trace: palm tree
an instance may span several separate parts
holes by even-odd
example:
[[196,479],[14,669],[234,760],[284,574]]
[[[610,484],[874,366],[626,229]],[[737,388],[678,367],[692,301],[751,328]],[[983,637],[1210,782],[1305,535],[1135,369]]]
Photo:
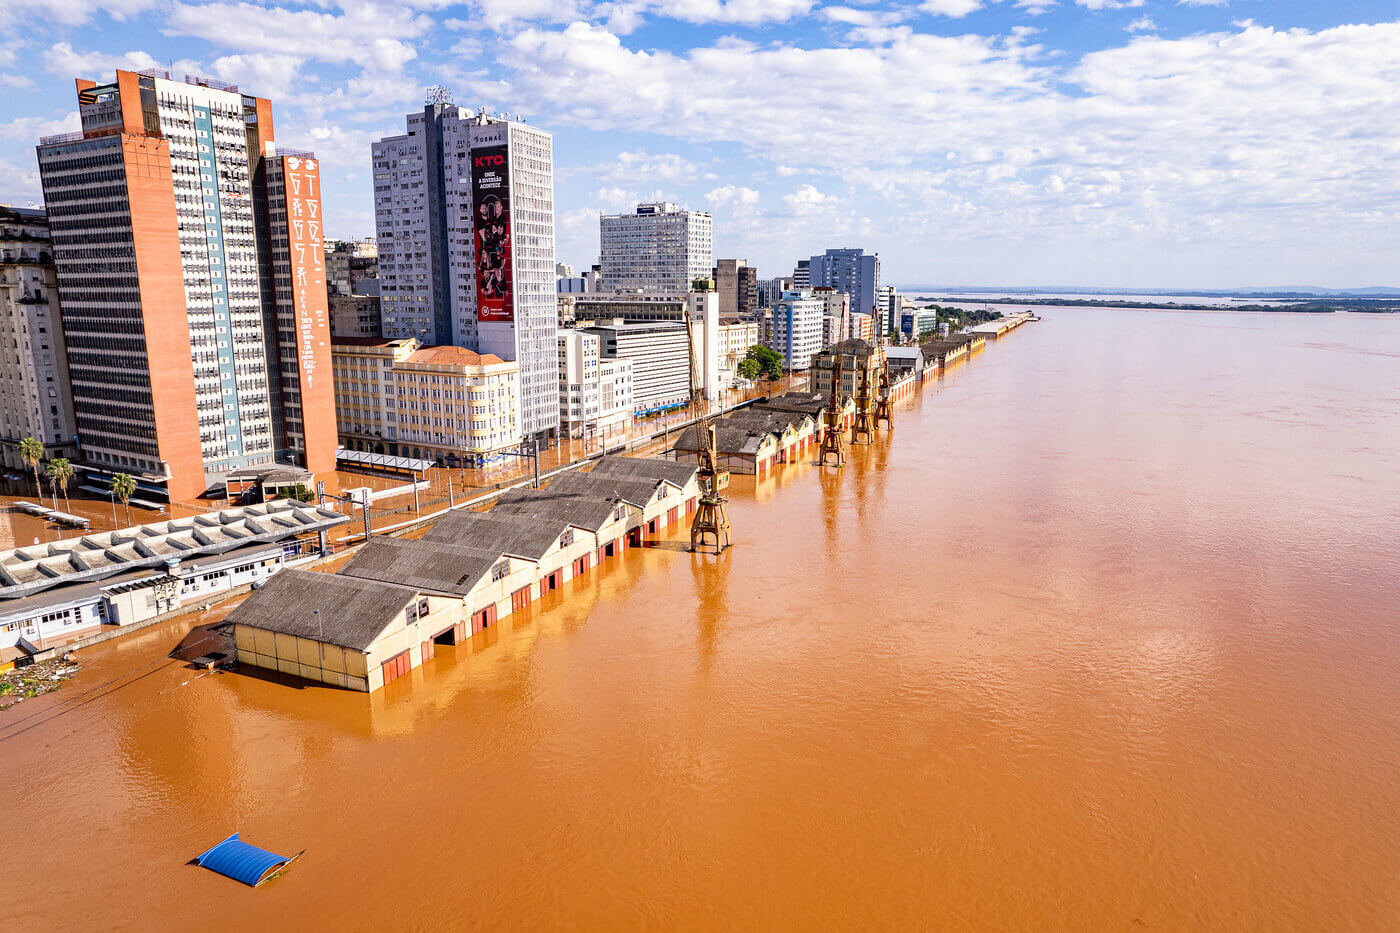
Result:
[[[69,510],[70,506],[66,488],[74,476],[74,471],[69,459],[59,457],[50,461],[47,472],[51,485],[61,490],[65,501],[65,511]],[[56,492],[55,494],[55,506],[56,504]]]
[[137,487],[136,482],[133,477],[125,473],[118,473],[112,477],[109,488],[115,497],[121,501],[125,509],[127,525],[131,525],[129,506],[129,500],[136,491]]
[[19,454],[26,464],[30,466],[33,472],[37,495],[42,505],[42,489],[38,472],[38,465],[43,460],[44,448],[42,444],[31,436],[25,438],[19,442],[18,447]]

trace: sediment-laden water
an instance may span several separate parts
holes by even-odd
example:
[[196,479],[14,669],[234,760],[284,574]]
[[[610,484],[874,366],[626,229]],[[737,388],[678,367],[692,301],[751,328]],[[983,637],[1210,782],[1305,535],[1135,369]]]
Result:
[[[894,434],[856,452],[840,474],[798,465],[759,485],[736,477],[731,512],[738,546],[721,559],[692,557],[675,545],[630,552],[542,603],[371,697],[235,674],[207,675],[159,660],[184,631],[170,624],[85,653],[81,673],[59,691],[0,714],[1,803],[6,816],[0,878],[12,929],[487,928],[1384,929],[1400,918],[1400,388],[1400,318],[1100,311],[1044,308],[1044,322],[1016,330],[898,410]],[[308,851],[285,876],[256,891],[184,863],[233,831],[276,852]]]

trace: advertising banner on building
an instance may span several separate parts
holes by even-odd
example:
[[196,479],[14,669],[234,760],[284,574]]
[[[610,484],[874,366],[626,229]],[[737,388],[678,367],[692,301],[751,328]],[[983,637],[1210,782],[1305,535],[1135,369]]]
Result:
[[472,203],[474,215],[478,320],[484,322],[513,322],[512,263],[512,231],[510,215],[508,149],[503,145],[472,150]]

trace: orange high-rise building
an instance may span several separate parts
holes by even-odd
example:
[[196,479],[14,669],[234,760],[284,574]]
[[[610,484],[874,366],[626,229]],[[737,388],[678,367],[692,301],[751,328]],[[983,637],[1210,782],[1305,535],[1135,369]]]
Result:
[[313,474],[334,471],[336,439],[318,163],[310,153],[279,153],[275,150],[270,102],[207,79],[174,80],[167,72],[118,72],[112,84],[76,81],[82,132],[42,139],[37,152],[50,220],[82,463],[96,473],[130,472],[148,494],[184,502],[221,487],[229,473],[247,474],[279,464],[300,467]]

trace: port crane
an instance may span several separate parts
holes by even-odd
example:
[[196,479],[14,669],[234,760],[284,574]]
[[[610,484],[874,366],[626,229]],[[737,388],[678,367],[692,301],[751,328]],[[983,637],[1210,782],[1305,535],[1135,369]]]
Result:
[[[716,554],[721,554],[732,545],[731,530],[726,508],[727,498],[723,494],[729,483],[729,472],[719,467],[717,449],[717,427],[707,404],[704,415],[696,417],[695,422],[699,466],[697,473],[699,497],[691,528],[691,552],[698,552],[706,546],[706,537],[710,537]],[[703,386],[699,385],[698,365],[694,338],[694,323],[687,314],[686,324],[690,357],[689,379],[692,409],[705,402]]]
[[[874,417],[875,401],[872,395],[870,364],[868,360],[863,364],[858,363],[859,371],[856,375],[857,381],[854,418],[851,431],[851,442],[867,444],[873,441],[875,425]],[[839,354],[842,348],[838,345],[836,349]],[[858,361],[858,355],[853,353],[853,357]]]
[[834,457],[836,467],[844,467],[845,457],[845,441],[842,420],[841,387],[843,372],[843,355],[838,348],[834,348],[831,387],[825,414],[825,427],[820,450],[820,466],[826,466],[830,457]]
[[880,328],[876,327],[873,352],[877,354],[877,364],[879,368],[879,379],[874,411],[874,426],[878,427],[882,421],[887,429],[892,429],[892,416],[891,383],[888,358],[883,348],[883,341]]

